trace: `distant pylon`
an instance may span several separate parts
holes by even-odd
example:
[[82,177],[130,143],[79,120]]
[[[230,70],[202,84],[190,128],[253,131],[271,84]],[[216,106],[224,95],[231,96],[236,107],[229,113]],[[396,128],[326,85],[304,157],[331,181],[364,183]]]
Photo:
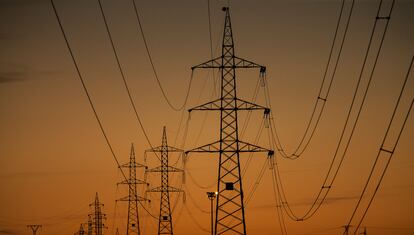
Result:
[[81,224],[78,232],[75,233],[75,235],[85,235],[85,232],[83,228],[83,225]]
[[87,230],[87,235],[92,235],[93,231],[93,224],[91,215],[88,215]]
[[238,129],[238,110],[264,110],[265,119],[269,117],[270,109],[238,98],[236,95],[236,69],[243,68],[260,68],[260,76],[264,77],[266,67],[235,56],[234,49],[234,45],[229,8],[224,6],[225,16],[225,21],[222,45],[222,53],[219,57],[193,67],[192,70],[202,68],[218,68],[221,72],[221,95],[218,99],[190,109],[189,112],[196,110],[206,111],[215,110],[220,111],[221,118],[220,129],[220,139],[212,143],[185,152],[196,152],[219,153],[219,160],[217,190],[215,230],[214,234],[246,234],[246,230],[244,204],[244,199],[240,169],[239,154],[245,152],[268,152],[269,157],[273,156],[274,151],[270,150],[239,140]]
[[147,199],[142,197],[138,195],[137,184],[148,184],[144,181],[136,178],[136,168],[141,167],[148,168],[144,165],[136,163],[134,147],[131,143],[130,159],[129,163],[126,163],[120,167],[129,169],[129,179],[121,182],[118,184],[123,184],[128,185],[129,191],[129,195],[118,200],[120,201],[124,201],[128,202],[128,211],[127,222],[126,235],[140,235],[139,213],[138,208],[138,201],[147,201]]
[[161,192],[160,205],[159,222],[158,231],[158,235],[165,234],[173,234],[172,217],[170,205],[170,201],[169,192],[184,192],[180,189],[176,188],[169,185],[169,172],[183,172],[183,170],[169,165],[168,158],[168,152],[183,152],[183,150],[168,146],[167,143],[166,129],[164,126],[163,130],[162,141],[162,145],[145,151],[148,152],[156,152],[161,153],[161,166],[156,167],[152,169],[147,170],[147,172],[161,172],[161,186],[148,190],[148,192]]
[[103,233],[103,229],[106,228],[106,227],[103,221],[106,220],[106,215],[102,213],[102,210],[103,204],[99,202],[98,193],[96,193],[95,199],[93,203],[89,205],[93,208],[93,212],[90,214],[91,218],[91,222],[92,226],[91,226],[93,230],[95,235],[102,235]]
[[31,229],[33,233],[33,235],[37,235],[36,234],[38,230],[39,229],[43,226],[41,225],[27,225],[27,227]]
[[93,230],[92,217],[91,215],[88,215],[88,235],[92,235]]

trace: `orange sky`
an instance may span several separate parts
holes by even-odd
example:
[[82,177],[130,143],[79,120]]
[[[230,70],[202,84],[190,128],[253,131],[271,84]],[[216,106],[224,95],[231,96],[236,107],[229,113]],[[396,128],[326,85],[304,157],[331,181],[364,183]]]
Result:
[[[101,134],[73,66],[49,1],[43,0],[0,0],[0,234],[31,234],[25,224],[44,224],[39,234],[73,234],[87,218],[90,204],[98,191],[108,217],[106,234],[114,234],[117,226],[123,233],[127,206],[114,200],[126,194],[126,189],[116,185],[121,176]],[[322,78],[340,7],[340,1],[292,1],[231,1],[232,23],[237,55],[267,66],[267,75],[276,125],[286,150],[290,153],[297,146],[311,112]],[[288,234],[342,234],[341,226],[347,223],[378,151],[414,51],[414,14],[414,3],[409,0],[401,0],[396,3],[368,96],[348,152],[328,200],[310,220],[299,222],[286,219]],[[131,141],[135,146],[138,162],[144,162],[143,151],[149,147],[136,121],[112,53],[97,3],[93,0],[55,1],[79,66],[116,154],[122,163],[128,160]],[[319,189],[331,161],[356,84],[379,0],[357,0],[347,39],[324,115],[309,148],[298,160],[287,160],[276,154],[287,197],[298,215],[306,211]],[[149,63],[130,1],[102,0],[113,36],[136,105],[152,144],[161,145],[162,126],[166,125],[169,144],[186,150],[219,138],[218,113],[209,113],[202,129],[205,113],[192,113],[187,139],[182,143],[184,126],[179,126],[181,114],[169,108],[157,85]],[[210,47],[206,1],[137,1],[150,49],[162,84],[170,100],[177,106],[183,102],[192,66],[210,58]],[[380,190],[363,223],[370,234],[412,234],[414,221],[411,215],[414,208],[413,160],[414,116],[411,114]],[[186,165],[186,203],[178,200],[173,216],[175,234],[208,234],[196,225],[193,218],[205,229],[210,227],[209,205],[205,191],[215,191],[217,172],[217,156],[192,154]],[[280,234],[272,188],[271,172],[267,169],[246,210],[247,234]],[[195,73],[186,109],[214,99],[212,74],[204,70]],[[238,71],[238,96],[249,101],[259,77],[256,71]],[[227,1],[211,1],[213,48],[220,44],[224,16],[221,8]],[[245,195],[249,195],[266,158],[265,154],[255,154],[243,179]],[[396,124],[386,145],[390,146],[414,93],[414,79],[411,75]],[[258,112],[253,114],[243,139],[253,142],[263,114]],[[141,209],[143,234],[156,234],[157,221],[150,218]],[[156,215],[158,211],[158,195],[150,195],[152,200],[149,210]],[[268,147],[268,139],[265,131],[258,143]],[[171,175],[174,186],[181,187],[181,178]],[[149,178],[152,186],[159,185],[158,174]],[[264,93],[261,89],[256,103],[265,104]],[[152,168],[160,163],[149,157],[147,163]],[[242,156],[241,168],[247,164],[248,155]],[[362,78],[365,87],[368,76],[367,70]],[[345,11],[349,11],[350,1],[346,1]],[[373,47],[378,47],[378,33]],[[241,113],[240,124],[247,116]],[[184,111],[184,122],[189,118]],[[371,55],[368,66],[373,65]],[[178,158],[172,154],[173,163]]]

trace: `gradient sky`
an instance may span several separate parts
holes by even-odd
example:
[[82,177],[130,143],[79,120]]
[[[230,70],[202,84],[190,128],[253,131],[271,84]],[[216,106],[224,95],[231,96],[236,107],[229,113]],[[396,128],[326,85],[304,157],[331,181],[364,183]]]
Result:
[[[126,189],[116,185],[121,176],[101,134],[76,73],[49,1],[45,0],[0,0],[0,234],[31,234],[25,224],[44,224],[40,234],[72,234],[87,220],[88,206],[98,191],[108,217],[106,234],[114,234],[117,227],[124,232],[127,205],[114,201],[126,194]],[[237,0],[230,3],[236,55],[267,66],[267,75],[276,125],[286,150],[290,153],[296,147],[303,132],[321,83],[341,4],[341,0]],[[301,222],[286,219],[288,234],[342,234],[342,226],[347,223],[378,151],[414,51],[414,0],[397,0],[367,99],[348,152],[335,184],[326,202],[312,219]],[[116,154],[121,162],[128,161],[130,145],[134,143],[138,162],[144,162],[143,151],[149,147],[135,118],[113,56],[96,0],[56,0],[56,5],[77,61]],[[315,136],[306,152],[297,160],[283,159],[276,153],[287,196],[296,213],[302,214],[310,204],[318,191],[331,161],[354,92],[379,0],[356,0],[354,12],[330,97]],[[140,116],[153,145],[160,145],[163,125],[167,126],[169,144],[186,150],[219,138],[218,113],[192,113],[187,138],[183,144],[183,125],[179,125],[182,112],[173,111],[166,103],[153,75],[135,17],[131,1],[102,0],[118,53]],[[178,1],[137,0],[145,33],[162,84],[172,104],[179,106],[184,99],[191,72],[190,67],[210,59],[207,1],[182,0]],[[412,157],[414,133],[414,116],[411,115],[379,192],[363,223],[369,234],[413,234],[414,161]],[[172,202],[178,201],[173,215],[175,235],[208,234],[197,226],[193,219],[204,229],[210,229],[209,204],[205,191],[215,191],[217,172],[217,156],[192,154],[186,165],[187,174],[183,189],[187,191],[185,207],[181,198],[172,195]],[[246,208],[247,234],[280,234],[273,194],[270,170],[266,170],[257,190]],[[186,109],[215,98],[211,73],[204,70],[195,73]],[[224,17],[221,8],[227,1],[211,1],[211,17],[214,54],[218,56]],[[238,97],[250,100],[258,78],[258,71],[238,71]],[[267,161],[265,154],[255,154],[243,180],[245,194],[249,195],[262,166]],[[411,74],[396,124],[386,145],[390,147],[414,92],[414,78]],[[244,136],[245,140],[253,142],[262,116],[260,112],[254,114]],[[150,218],[141,209],[143,234],[156,234],[157,221]],[[152,200],[149,210],[156,215],[158,211],[158,195],[149,195]],[[158,165],[153,156],[148,156],[147,163],[151,168]],[[159,184],[158,175],[148,177],[153,187]],[[264,133],[258,143],[268,147],[268,138]],[[173,184],[180,188],[181,178],[172,175]],[[262,89],[256,103],[265,104]],[[374,48],[378,47],[378,33],[374,38]],[[249,156],[242,156],[242,168]],[[183,112],[183,124],[187,119],[187,112]],[[348,0],[345,8],[348,13],[350,4]],[[363,85],[367,80],[367,71],[363,78]],[[179,157],[171,155],[173,163]],[[198,188],[197,183],[209,188]],[[372,55],[368,65],[372,65]]]

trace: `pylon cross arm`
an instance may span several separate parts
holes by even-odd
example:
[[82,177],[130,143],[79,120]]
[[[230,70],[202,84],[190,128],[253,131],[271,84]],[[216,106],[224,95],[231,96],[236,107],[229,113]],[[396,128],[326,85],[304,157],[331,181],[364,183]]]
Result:
[[164,187],[158,186],[160,187],[156,187],[146,191],[149,192],[184,192],[184,191],[178,188],[172,187],[173,186]]
[[185,152],[185,154],[188,154],[190,152],[200,152],[215,153],[220,152],[220,141],[215,141],[215,142],[192,149]]
[[222,58],[221,56],[216,58],[200,64],[195,66],[191,67],[192,70],[200,68],[221,68],[222,66]]
[[124,180],[116,184],[119,184],[117,185],[122,184],[128,185],[133,184],[147,184],[147,182],[139,179],[134,179],[136,180]]
[[[223,101],[222,99],[218,99],[195,107],[188,110],[190,112],[195,110],[199,111],[218,110],[263,110],[268,113],[270,109],[266,107],[256,104],[237,98],[223,98]],[[236,108],[232,105],[228,105],[222,106],[222,101],[226,104],[233,104],[234,101],[236,101]]]
[[274,155],[274,151],[255,145],[242,141],[239,141],[239,151],[242,152],[268,152],[269,157]]
[[[127,196],[124,197],[116,200],[117,201],[135,201],[135,199],[131,199]],[[142,197],[138,195],[136,197],[136,201],[149,201],[149,199]]]
[[183,170],[172,166],[165,167],[160,166],[150,169],[146,170],[146,172],[183,172]]
[[264,69],[264,71],[266,67],[262,65],[257,64],[251,61],[234,56],[234,61],[236,68],[257,68]]
[[144,151],[147,152],[165,152],[163,151],[172,152],[183,152],[185,151],[174,147],[168,146],[157,146],[159,147],[155,147],[151,149]]
[[[216,58],[200,64],[195,66],[191,67],[192,70],[202,68],[260,68],[261,72],[263,72],[266,70],[266,66],[260,65],[254,62],[234,56],[233,55],[234,63],[225,63],[224,66],[222,61],[223,57],[221,56]],[[231,58],[232,57],[228,58],[231,59]]]
[[[231,149],[225,150],[227,149],[220,150],[220,141],[215,141],[215,142],[192,149],[185,152],[185,154],[187,154],[191,152],[201,152],[208,153],[227,152],[234,152],[237,150]],[[274,151],[255,145],[242,141],[235,141],[239,143],[239,147],[238,152],[242,153],[245,152],[268,152],[269,157],[274,155]]]
[[195,107],[188,110],[190,112],[194,110],[204,111],[209,110],[221,110],[221,99],[217,99],[217,100],[212,101]]
[[243,99],[236,98],[237,102],[237,109],[240,110],[265,110],[265,111],[269,110],[269,108],[256,104],[247,101],[241,100]]
[[141,167],[146,167],[148,166],[138,163],[133,164],[129,163],[124,163],[126,164],[123,164],[119,167],[126,168]]

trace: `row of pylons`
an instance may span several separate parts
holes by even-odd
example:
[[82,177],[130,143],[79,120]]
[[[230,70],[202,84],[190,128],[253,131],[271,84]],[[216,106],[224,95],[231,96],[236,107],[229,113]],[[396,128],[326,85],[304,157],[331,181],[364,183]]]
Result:
[[[259,69],[261,78],[265,78],[266,67],[236,56],[235,51],[229,8],[224,6],[225,18],[221,55],[191,68],[192,70],[199,69],[218,69],[221,73],[221,83],[220,98],[190,109],[188,111],[220,111],[220,135],[219,140],[184,152],[187,154],[191,152],[206,153],[217,153],[219,157],[217,188],[217,197],[215,211],[215,222],[211,232],[215,235],[228,234],[246,234],[244,199],[239,159],[240,153],[267,152],[269,157],[273,157],[274,151],[245,142],[239,139],[238,126],[238,111],[263,110],[265,119],[269,117],[270,109],[266,107],[246,101],[237,97],[236,87],[236,69]],[[140,234],[140,228],[138,212],[139,204],[147,199],[137,194],[137,184],[146,184],[146,182],[136,179],[136,167],[145,167],[145,172],[161,172],[161,185],[151,189],[147,192],[160,192],[160,209],[158,217],[158,235],[165,234],[173,234],[173,223],[170,205],[170,192],[181,192],[181,189],[170,186],[168,181],[169,172],[182,172],[184,171],[169,165],[168,158],[168,152],[182,152],[183,150],[168,146],[165,127],[163,128],[162,145],[146,151],[160,155],[161,165],[152,169],[148,169],[143,165],[136,163],[134,147],[131,147],[130,162],[122,166],[129,169],[129,178],[120,183],[129,186],[129,195],[119,200],[128,202],[128,214],[126,234]],[[89,220],[87,224],[87,235],[102,235],[102,230],[106,228],[103,222],[106,216],[102,213],[97,193],[93,205],[94,211],[89,216]],[[77,234],[81,235],[85,234],[82,224]]]

